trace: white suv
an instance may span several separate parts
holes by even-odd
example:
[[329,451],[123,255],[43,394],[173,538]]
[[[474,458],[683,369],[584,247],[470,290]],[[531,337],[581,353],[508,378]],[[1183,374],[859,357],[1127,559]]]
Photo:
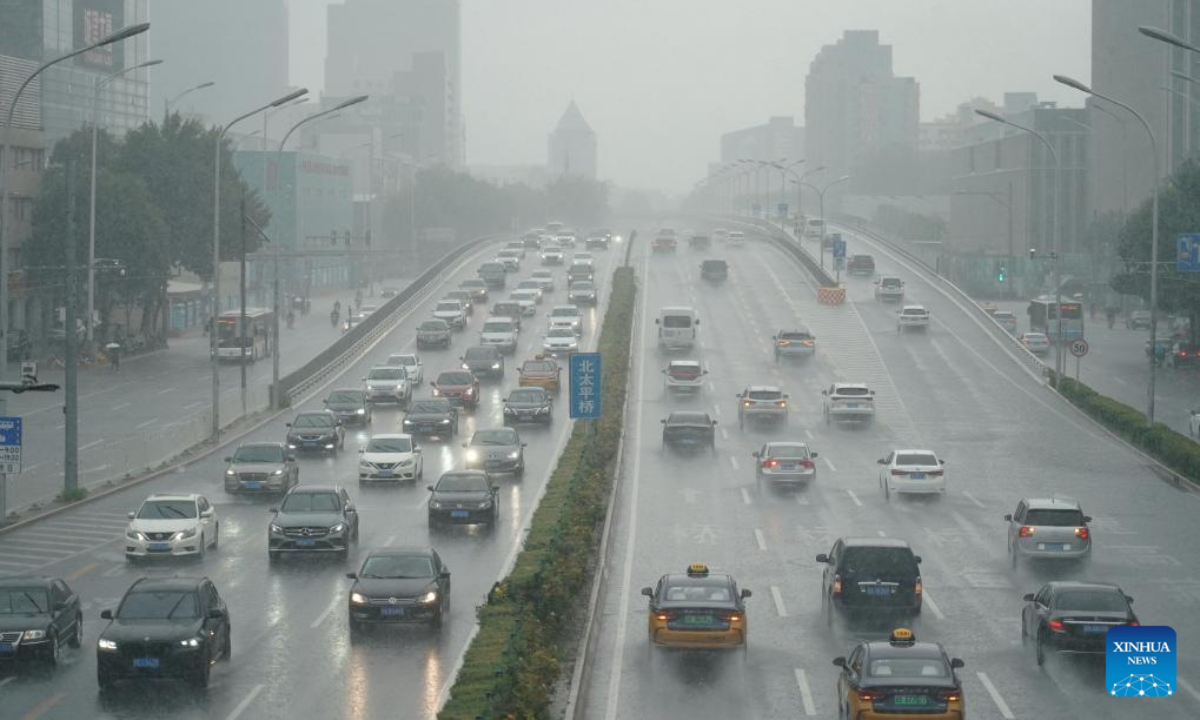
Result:
[[137,511],[128,513],[130,521],[125,536],[125,556],[130,561],[151,557],[203,556],[208,547],[217,548],[219,536],[219,523],[214,508],[204,496],[197,494],[159,494],[150,495]]
[[517,347],[517,331],[516,326],[512,318],[507,316],[492,316],[485,321],[481,333],[480,345],[493,346],[507,353],[514,353]]
[[557,324],[558,321],[570,321],[571,325],[575,331],[577,335],[582,335],[583,317],[578,307],[573,305],[561,305],[553,307],[548,317],[551,325]]
[[898,312],[897,331],[899,333],[907,329],[916,329],[924,331],[929,328],[930,320],[930,311],[920,305],[906,305]]

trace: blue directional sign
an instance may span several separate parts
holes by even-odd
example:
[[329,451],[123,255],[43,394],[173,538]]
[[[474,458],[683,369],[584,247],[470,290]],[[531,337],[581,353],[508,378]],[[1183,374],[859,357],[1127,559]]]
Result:
[[786,203],[781,203],[777,205],[777,213],[780,218],[786,218],[788,215],[789,205]]
[[21,472],[22,426],[22,417],[0,417],[0,474],[16,474]]
[[1177,272],[1200,272],[1200,234],[1179,234],[1177,244]]
[[579,353],[569,356],[569,416],[573,419],[598,419],[601,415],[601,355],[597,353]]
[[832,254],[835,259],[840,258],[844,259],[846,256],[846,243],[839,234],[835,234],[833,239],[832,248]]

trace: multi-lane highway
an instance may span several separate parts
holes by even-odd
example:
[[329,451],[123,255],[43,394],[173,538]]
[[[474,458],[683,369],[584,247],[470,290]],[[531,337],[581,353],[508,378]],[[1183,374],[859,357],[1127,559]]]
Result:
[[[905,538],[921,557],[926,607],[914,626],[919,639],[936,640],[967,663],[961,674],[971,718],[1129,717],[1129,708],[1105,696],[1103,662],[1073,662],[1053,657],[1042,670],[1019,638],[1022,597],[1052,578],[1088,578],[1119,583],[1133,598],[1143,624],[1167,624],[1178,630],[1180,648],[1200,642],[1194,609],[1200,601],[1200,562],[1189,550],[1200,538],[1194,519],[1200,498],[1162,483],[1142,457],[1117,443],[1052,394],[969,316],[922,278],[911,264],[858,237],[848,237],[851,252],[871,252],[881,273],[899,274],[908,281],[908,301],[923,303],[934,312],[928,333],[896,333],[896,306],[877,304],[868,279],[848,278],[848,304],[838,307],[818,306],[809,280],[793,260],[764,241],[752,239],[744,249],[714,248],[730,260],[730,280],[718,287],[699,283],[697,252],[640,259],[643,294],[622,483],[614,525],[594,661],[586,692],[586,717],[607,720],[622,718],[834,717],[837,713],[835,656],[845,655],[858,638],[884,639],[891,623],[827,625],[820,606],[821,567],[813,560],[842,535]],[[749,655],[693,656],[651,652],[647,642],[647,603],[638,590],[696,561],[732,575],[755,594],[748,601]],[[1021,496],[1073,495],[1093,517],[1094,553],[1089,565],[1010,568],[1005,549],[1005,520]],[[702,319],[702,342],[695,354],[709,370],[706,392],[691,400],[666,396],[659,371],[667,359],[655,350],[654,312],[666,305],[693,304]],[[946,459],[948,492],[944,497],[883,499],[876,461],[894,447],[928,447]],[[756,486],[752,453],[764,439],[802,439],[820,453],[818,478],[807,488],[789,493]],[[660,418],[681,407],[706,410],[719,419],[716,462],[706,451],[692,457],[662,451]],[[835,380],[868,382],[877,392],[878,420],[872,427],[827,427],[822,418],[820,391]],[[748,384],[775,384],[790,392],[793,411],[789,427],[738,429],[735,394]],[[1156,717],[1191,718],[1200,713],[1200,666],[1190,654],[1180,653],[1178,694],[1155,705]],[[812,362],[774,364],[770,336],[801,321],[815,331],[819,352]]]
[[[356,450],[369,433],[399,432],[400,411],[379,406],[369,431],[349,430],[345,451],[333,459],[301,457],[300,484],[340,483],[347,487],[361,517],[361,537],[349,560],[288,558],[269,564],[265,538],[273,500],[227,496],[223,491],[224,452],[214,453],[171,476],[132,488],[0,538],[0,573],[37,573],[64,577],[84,599],[84,649],[71,651],[59,670],[13,673],[0,669],[0,716],[18,718],[121,718],[433,717],[471,635],[475,609],[511,560],[570,426],[564,403],[550,428],[520,427],[528,469],[522,480],[500,475],[500,522],[493,533],[467,528],[430,532],[426,517],[426,483],[433,483],[444,470],[461,467],[464,451],[459,445],[477,428],[501,426],[502,399],[516,383],[518,362],[540,351],[546,311],[566,298],[565,271],[563,279],[525,326],[503,382],[484,382],[480,409],[464,416],[458,439],[423,443],[425,481],[417,487],[358,487]],[[103,623],[100,610],[112,608],[136,577],[174,574],[207,574],[226,599],[232,616],[232,661],[216,665],[208,692],[193,692],[171,682],[121,685],[111,696],[98,693],[96,679],[96,640]],[[453,572],[452,608],[441,632],[420,628],[385,628],[352,645],[347,625],[348,571],[357,570],[356,560],[374,546],[432,545]],[[220,547],[201,561],[128,565],[122,556],[125,516],[150,492],[203,492],[215,505],[220,524]],[[394,352],[415,351],[414,330],[443,295],[440,288],[399,324],[393,332],[328,388],[357,387],[365,369]],[[478,307],[466,330],[455,334],[450,350],[421,350],[426,382],[414,395],[429,397],[428,381],[445,369],[457,369],[463,349],[474,344],[487,309]],[[606,304],[607,280],[623,253],[620,245],[596,253],[602,305],[585,311],[583,346],[593,348]],[[283,440],[287,415],[252,433],[246,440]],[[477,262],[465,264],[446,281],[444,291],[475,275]],[[320,409],[324,391],[296,406],[295,411]],[[525,277],[538,265],[533,253],[518,276]]]

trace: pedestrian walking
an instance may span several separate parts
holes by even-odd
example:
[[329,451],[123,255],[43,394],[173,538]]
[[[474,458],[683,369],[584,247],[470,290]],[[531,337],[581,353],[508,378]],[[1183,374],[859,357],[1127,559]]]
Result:
[[115,373],[120,371],[121,344],[116,343],[108,343],[105,347],[108,352],[109,359]]

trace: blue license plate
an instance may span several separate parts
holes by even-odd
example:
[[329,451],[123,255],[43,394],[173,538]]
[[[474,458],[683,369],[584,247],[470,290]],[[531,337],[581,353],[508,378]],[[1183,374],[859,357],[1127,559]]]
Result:
[[249,481],[245,483],[246,489],[253,490],[257,490],[262,488],[262,483],[259,481]]
[[150,543],[148,547],[149,551],[157,552],[170,551],[170,543]]
[[315,448],[320,447],[320,443],[315,441],[309,442],[307,441],[303,443],[303,447],[310,448]]
[[378,474],[381,477],[393,477],[393,471],[389,470],[380,470]]
[[298,547],[311,547],[315,546],[315,540],[309,539],[303,539],[295,541]]
[[681,438],[679,443],[686,445],[692,445],[697,443],[697,439],[688,437],[686,438]]
[[455,510],[451,511],[451,518],[465,518],[469,517],[469,511],[463,510]]
[[429,432],[433,432],[435,428],[433,425],[420,425],[420,431],[428,433]]
[[856,409],[862,406],[858,403],[847,403],[846,406],[847,408]]
[[1109,628],[1107,625],[1085,625],[1083,629],[1085,634],[1105,634]]
[[874,597],[886,597],[891,595],[891,588],[887,587],[869,586],[864,588],[866,595]]
[[502,461],[496,460],[490,460],[486,462],[486,469],[497,469],[502,466]]
[[926,478],[926,473],[909,473],[908,477],[911,479],[917,479],[917,480]]
[[0,654],[12,654],[16,651],[12,643],[2,642],[4,643],[0,643]]
[[407,609],[403,607],[381,607],[381,616],[390,617],[400,617],[404,615]]
[[145,657],[143,658],[134,658],[132,664],[134,668],[151,669],[158,669],[160,666],[160,659],[155,657]]
[[780,464],[780,469],[784,471],[793,471],[798,467],[792,463]]

